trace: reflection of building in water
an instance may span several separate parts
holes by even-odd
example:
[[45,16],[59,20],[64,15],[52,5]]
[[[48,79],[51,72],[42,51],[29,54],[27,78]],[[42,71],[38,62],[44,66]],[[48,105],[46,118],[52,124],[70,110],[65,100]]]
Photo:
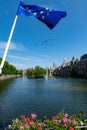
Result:
[[23,70],[23,75],[26,75],[27,74],[27,70],[25,70],[27,69]]
[[48,78],[48,69],[50,68],[46,67],[46,76],[45,77],[47,81]]

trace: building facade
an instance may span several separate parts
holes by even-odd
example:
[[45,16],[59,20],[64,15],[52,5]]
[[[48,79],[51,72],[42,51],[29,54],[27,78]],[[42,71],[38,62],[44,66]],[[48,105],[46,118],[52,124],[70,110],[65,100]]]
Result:
[[69,63],[68,61],[66,62],[67,61],[63,62],[63,64],[59,67],[57,67],[54,71],[54,72],[56,76],[69,77],[76,77],[87,78],[87,54],[85,54],[82,56],[81,57],[79,61],[78,59],[73,57],[71,61]]

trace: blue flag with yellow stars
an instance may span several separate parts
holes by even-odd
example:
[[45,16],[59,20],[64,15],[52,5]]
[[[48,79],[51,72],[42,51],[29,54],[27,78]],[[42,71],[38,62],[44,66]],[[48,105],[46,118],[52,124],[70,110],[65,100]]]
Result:
[[55,26],[60,20],[62,18],[66,16],[66,12],[64,11],[60,11],[53,9],[48,8],[35,5],[27,5],[23,3],[25,2],[20,1],[19,7],[17,11],[17,15],[20,16],[32,16],[36,17],[36,18],[44,23],[51,29],[53,29]]

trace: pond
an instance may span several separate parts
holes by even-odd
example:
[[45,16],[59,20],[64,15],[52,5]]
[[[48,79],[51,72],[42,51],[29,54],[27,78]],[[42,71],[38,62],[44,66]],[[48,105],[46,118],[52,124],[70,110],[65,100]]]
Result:
[[5,124],[7,124],[11,122],[11,120],[15,118],[21,116],[19,115],[23,114],[27,115],[31,113],[36,113],[39,119],[43,117],[44,116],[48,116],[48,118],[50,118],[58,112],[62,110],[63,109],[70,114],[74,113],[78,113],[79,111],[83,111],[86,115],[86,119],[87,117],[87,80],[83,79],[62,78],[55,78],[46,80],[44,79],[30,79],[26,77],[19,77],[21,78],[16,78],[3,81],[0,81],[0,112],[1,118],[3,118]]

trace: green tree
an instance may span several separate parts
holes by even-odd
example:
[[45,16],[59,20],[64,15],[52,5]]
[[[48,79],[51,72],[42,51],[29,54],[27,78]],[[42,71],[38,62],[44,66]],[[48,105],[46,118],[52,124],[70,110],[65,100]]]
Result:
[[[19,73],[15,66],[14,66],[10,64],[8,63],[10,62],[5,61],[2,71],[2,74],[14,74],[14,75]],[[2,58],[0,58],[0,63],[1,65]]]
[[23,75],[23,70],[18,70],[18,74],[21,75]]
[[35,66],[35,68],[31,70],[27,70],[27,74],[29,77],[38,78],[43,78],[46,73],[45,69],[41,67],[37,66]]
[[12,74],[16,74],[16,67],[12,66],[14,65],[9,65],[9,73]]
[[10,73],[9,64],[6,60],[6,62],[4,64],[2,71],[3,74],[9,74]]
[[32,69],[28,69],[27,71],[27,75],[31,78],[32,78],[34,74],[34,70]]
[[44,76],[46,72],[44,68],[37,66],[36,65],[34,72],[35,79],[36,78],[40,78],[44,77]]

